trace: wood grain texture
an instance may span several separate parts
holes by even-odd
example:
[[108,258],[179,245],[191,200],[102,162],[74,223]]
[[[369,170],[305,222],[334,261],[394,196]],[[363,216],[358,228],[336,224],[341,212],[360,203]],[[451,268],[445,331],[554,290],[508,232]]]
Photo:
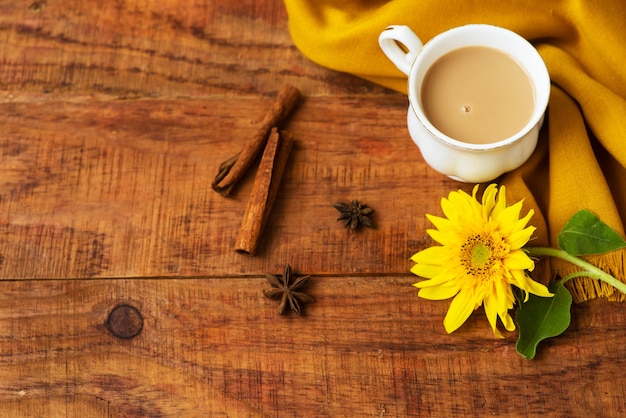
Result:
[[[308,273],[407,272],[410,256],[426,244],[424,213],[440,213],[439,200],[446,190],[464,187],[433,172],[426,165],[400,123],[406,112],[404,97],[360,99],[309,98],[295,111],[287,126],[294,136],[295,144],[255,259],[234,253],[233,248],[254,177],[254,169],[228,199],[211,190],[211,183],[220,163],[239,150],[255,130],[255,117],[261,118],[273,99],[206,99],[73,102],[67,101],[9,103],[0,106],[6,134],[0,138],[0,154],[4,174],[0,180],[0,222],[2,234],[0,253],[5,257],[0,273],[3,278],[56,278],[255,274],[281,269],[287,262]],[[356,199],[364,201],[375,209],[376,230],[353,234],[345,230],[332,203]],[[334,114],[335,123],[319,123]]]
[[85,0],[41,0],[18,2],[3,0],[0,4],[0,43],[3,47],[0,71],[0,86],[15,97],[31,94],[72,96],[83,95],[132,99],[146,97],[236,97],[271,93],[285,84],[307,85],[309,95],[323,95],[341,93],[389,93],[385,90],[349,76],[332,73],[310,63],[294,46],[287,30],[287,17],[282,1],[245,0],[234,3],[208,0],[193,0],[185,2],[178,0],[115,0],[100,4]]
[[[447,335],[441,325],[447,304],[418,300],[410,277],[315,276],[308,290],[317,300],[306,306],[306,317],[278,315],[277,302],[263,297],[262,289],[268,286],[263,278],[160,280],[11,281],[3,283],[0,317],[0,406],[16,413],[37,409],[45,416],[65,416],[65,410],[86,412],[88,416],[277,416],[363,417],[390,416],[487,416],[516,417],[541,416],[621,416],[624,412],[626,350],[621,342],[626,336],[626,315],[614,305],[598,302],[576,306],[573,326],[560,339],[547,342],[536,361],[526,361],[514,352],[514,334],[502,340],[493,338],[484,315],[474,315],[456,335]],[[137,337],[129,341],[113,338],[104,325],[111,308],[126,302],[141,310],[145,327]]]
[[[427,167],[405,130],[406,97],[359,79],[322,68],[302,57],[290,40],[284,6],[280,0],[215,1],[211,0],[19,1],[0,1],[0,416],[14,417],[290,417],[602,416],[617,417],[625,414],[626,380],[623,376],[626,317],[622,305],[598,301],[574,307],[574,323],[562,337],[545,343],[535,361],[522,360],[514,351],[515,334],[495,340],[480,309],[455,335],[446,335],[442,323],[448,303],[418,300],[409,271],[409,256],[430,244],[424,213],[440,213],[439,200],[451,190],[472,188],[444,178]],[[254,177],[253,169],[231,197],[225,199],[210,188],[219,164],[239,150],[255,130],[283,84],[295,85],[305,98],[286,124],[296,142],[255,258],[236,253],[233,248]],[[313,274],[310,292],[317,302],[307,305],[304,318],[278,315],[276,302],[263,298],[264,273],[280,274],[288,262],[298,274]],[[344,228],[332,203],[357,199],[375,208],[375,229],[352,234]],[[144,321],[140,335],[130,339],[117,339],[106,329],[109,312],[121,303],[137,307]]]

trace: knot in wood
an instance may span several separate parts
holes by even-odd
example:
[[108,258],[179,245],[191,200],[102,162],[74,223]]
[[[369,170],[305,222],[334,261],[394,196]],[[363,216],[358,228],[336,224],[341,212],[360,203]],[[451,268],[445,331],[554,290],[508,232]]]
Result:
[[122,339],[129,339],[133,338],[139,334],[143,327],[143,318],[140,312],[134,307],[127,304],[116,306],[112,311],[111,311],[107,320],[106,326],[113,336]]

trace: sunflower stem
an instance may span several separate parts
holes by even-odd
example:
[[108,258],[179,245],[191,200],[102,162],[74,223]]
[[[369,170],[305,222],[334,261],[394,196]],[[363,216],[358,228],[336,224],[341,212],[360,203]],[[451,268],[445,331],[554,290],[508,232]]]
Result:
[[626,295],[626,283],[621,282],[613,276],[607,273],[586,261],[578,257],[572,255],[563,250],[549,247],[528,247],[524,248],[531,257],[540,257],[545,256],[556,257],[582,268],[585,272],[573,273],[564,277],[561,281],[563,283],[572,278],[585,276],[600,280],[612,286]]
[[[571,273],[563,277],[559,280],[556,281],[557,285],[563,285],[572,279],[578,277],[592,277],[592,274],[586,271],[581,271],[577,272]],[[598,277],[594,277],[592,278],[598,279]]]

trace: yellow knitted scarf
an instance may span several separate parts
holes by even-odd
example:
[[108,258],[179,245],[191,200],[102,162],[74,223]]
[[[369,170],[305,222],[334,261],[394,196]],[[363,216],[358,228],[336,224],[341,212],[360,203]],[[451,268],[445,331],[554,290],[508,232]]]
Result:
[[[582,0],[518,0],[514,2],[493,0],[285,0],[293,41],[303,54],[316,63],[335,70],[352,74],[401,92],[406,93],[406,78],[385,56],[379,48],[377,39],[381,31],[389,25],[408,25],[424,42],[449,28],[471,23],[486,23],[513,30],[533,43],[546,63],[552,80],[552,91],[546,120],[537,149],[529,161],[520,168],[504,176],[502,181],[512,201],[525,200],[525,205],[536,210],[532,223],[538,227],[536,245],[556,245],[556,237],[567,220],[579,209],[589,209],[623,236],[626,219],[626,28],[626,2],[613,0],[586,1]],[[615,300],[626,300],[626,296],[608,286],[587,278],[577,278],[568,283],[575,300],[580,301],[602,296]],[[586,258],[624,282],[626,250]],[[562,276],[574,271],[566,264],[552,259],[544,274],[551,276]]]

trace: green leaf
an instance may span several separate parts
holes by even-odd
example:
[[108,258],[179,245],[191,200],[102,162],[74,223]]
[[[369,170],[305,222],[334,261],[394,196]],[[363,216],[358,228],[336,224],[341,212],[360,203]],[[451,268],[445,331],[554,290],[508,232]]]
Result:
[[561,249],[572,255],[581,255],[600,254],[616,250],[620,248],[626,247],[626,241],[614,230],[609,226],[603,222],[594,214],[587,210],[580,210],[572,216],[563,228],[558,236],[558,244]]
[[568,328],[571,318],[570,310],[572,302],[572,297],[568,290],[560,282],[551,282],[547,288],[555,295],[552,297],[541,297],[531,294],[527,302],[520,305],[515,314],[515,319],[519,329],[519,334],[516,346],[516,351],[523,357],[527,359],[532,359],[535,357],[537,346],[542,340],[560,335]]

